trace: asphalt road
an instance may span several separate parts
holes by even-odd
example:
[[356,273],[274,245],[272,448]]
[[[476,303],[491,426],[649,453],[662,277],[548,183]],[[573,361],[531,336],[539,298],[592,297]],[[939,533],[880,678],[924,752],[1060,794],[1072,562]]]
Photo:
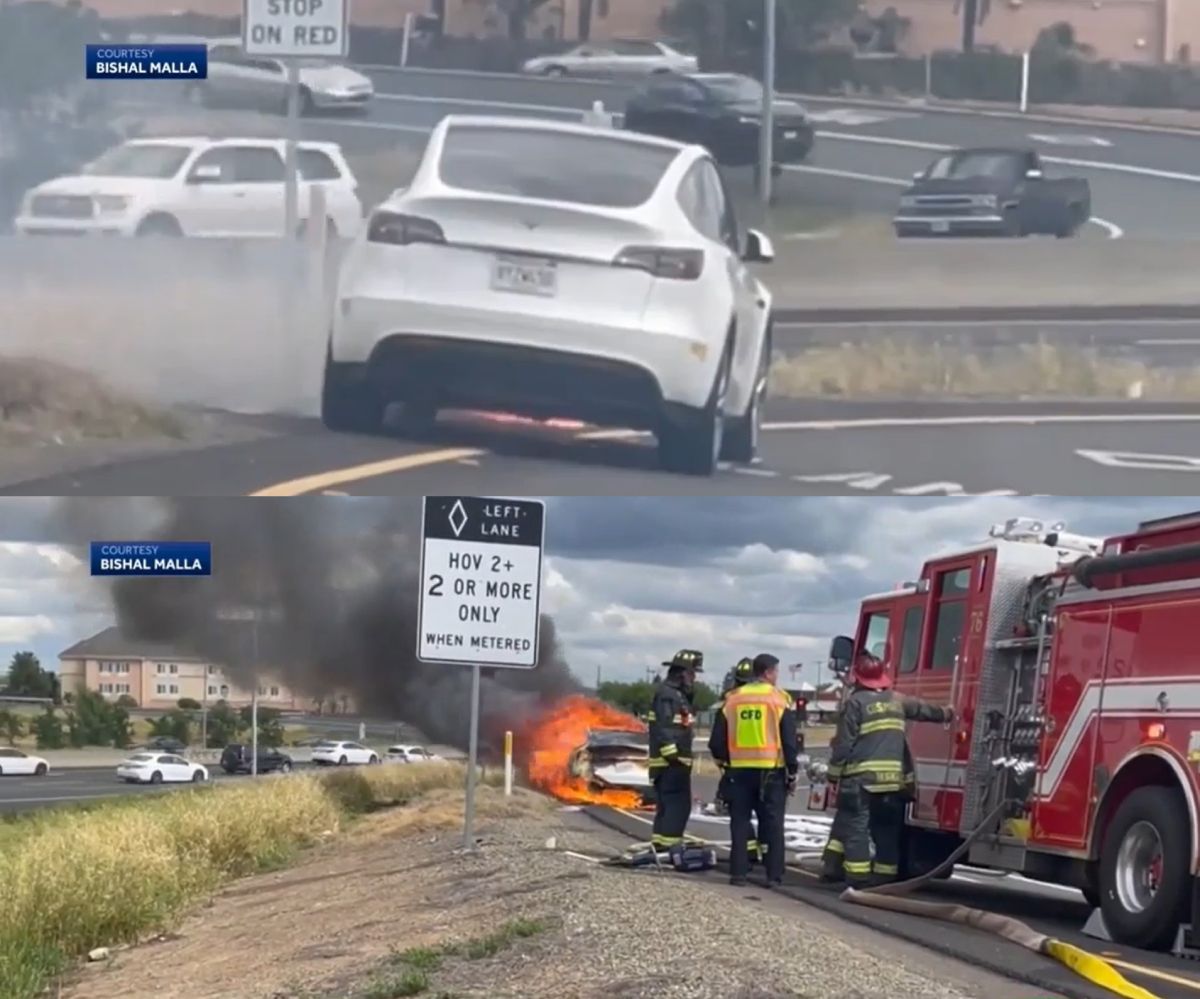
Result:
[[425,442],[326,433],[314,419],[270,418],[271,437],[130,460],[9,485],[0,495],[160,495],[167,496],[344,494],[407,495],[490,492],[555,495],[738,495],[748,493],[786,495],[961,495],[965,494],[1186,495],[1200,494],[1200,406],[1180,407],[1064,404],[792,403],[781,401],[768,406],[761,461],[752,467],[726,467],[710,479],[685,478],[660,472],[651,438],[626,432],[552,428],[476,416],[449,417]]
[[[888,211],[894,208],[897,189],[944,147],[1009,144],[1034,147],[1048,160],[1054,174],[1085,176],[1092,185],[1096,235],[1189,236],[1200,234],[1200,174],[1193,165],[1200,160],[1200,136],[1156,132],[1098,124],[1061,125],[967,113],[950,114],[913,107],[861,107],[851,102],[809,101],[819,132],[815,156],[800,172],[848,184],[848,194],[860,208]],[[502,75],[437,73],[370,68],[379,100],[366,118],[356,122],[310,122],[307,127],[349,142],[352,131],[390,130],[420,134],[448,113],[464,113],[574,117],[600,99],[611,110],[622,110],[629,86],[577,80],[553,81]]]
[[[1091,939],[1080,932],[1091,911],[1075,891],[1016,878],[1000,877],[971,870],[959,870],[953,879],[921,889],[914,897],[924,901],[960,904],[1018,918],[1036,930],[1105,957],[1119,972],[1160,999],[1195,999],[1200,979],[1194,965],[1167,955],[1147,952]],[[839,900],[839,888],[820,885],[814,877],[795,868],[788,871],[783,890],[788,896],[853,921],[1056,994],[1081,999],[1112,999],[1113,993],[1092,985],[1051,959],[1034,954],[980,930],[853,905]],[[636,839],[646,838],[646,817],[607,809],[588,809],[593,818]],[[724,878],[724,872],[701,876]],[[699,827],[692,832],[705,835]]]
[[[0,776],[0,814],[10,814],[42,808],[69,805],[136,795],[155,795],[195,786],[187,783],[171,783],[156,786],[126,783],[115,778],[115,767],[90,767],[55,770],[43,777]],[[227,776],[216,764],[207,765],[212,783],[221,783],[252,779],[247,775]],[[261,775],[263,779],[283,779],[283,775]]]

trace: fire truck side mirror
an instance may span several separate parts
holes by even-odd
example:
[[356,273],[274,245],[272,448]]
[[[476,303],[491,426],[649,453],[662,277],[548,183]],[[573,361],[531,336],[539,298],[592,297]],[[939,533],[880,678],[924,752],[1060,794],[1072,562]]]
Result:
[[854,642],[852,638],[842,635],[834,638],[831,643],[829,653],[830,668],[837,673],[846,673],[852,665],[854,650]]

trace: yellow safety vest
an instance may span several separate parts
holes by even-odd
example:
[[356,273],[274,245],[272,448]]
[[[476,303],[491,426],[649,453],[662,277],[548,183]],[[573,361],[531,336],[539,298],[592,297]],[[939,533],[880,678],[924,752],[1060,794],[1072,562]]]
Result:
[[753,682],[729,692],[722,709],[726,723],[730,767],[737,769],[775,769],[784,767],[780,727],[783,712],[788,710],[789,697],[769,683]]

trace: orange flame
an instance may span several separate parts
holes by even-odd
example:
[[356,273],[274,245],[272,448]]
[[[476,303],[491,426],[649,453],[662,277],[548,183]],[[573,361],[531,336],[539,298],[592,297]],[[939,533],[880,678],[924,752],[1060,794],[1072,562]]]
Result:
[[638,808],[642,800],[640,792],[627,789],[597,789],[590,786],[586,778],[572,775],[570,768],[570,759],[573,752],[585,744],[589,731],[608,730],[646,732],[646,725],[636,718],[602,702],[582,695],[574,695],[552,705],[536,720],[522,739],[527,747],[525,769],[532,785],[562,801],[572,804],[600,804],[622,808]]

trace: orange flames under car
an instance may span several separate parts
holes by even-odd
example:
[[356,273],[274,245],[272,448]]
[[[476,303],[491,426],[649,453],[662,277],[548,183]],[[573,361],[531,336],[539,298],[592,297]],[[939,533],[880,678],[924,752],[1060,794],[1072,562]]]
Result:
[[625,808],[639,808],[642,799],[640,793],[634,790],[615,788],[602,789],[590,786],[586,778],[573,776],[570,771],[570,759],[574,751],[586,743],[590,730],[645,731],[647,727],[636,718],[599,701],[576,694],[554,704],[535,720],[529,731],[520,738],[526,748],[525,768],[531,785],[570,804],[597,804]]

